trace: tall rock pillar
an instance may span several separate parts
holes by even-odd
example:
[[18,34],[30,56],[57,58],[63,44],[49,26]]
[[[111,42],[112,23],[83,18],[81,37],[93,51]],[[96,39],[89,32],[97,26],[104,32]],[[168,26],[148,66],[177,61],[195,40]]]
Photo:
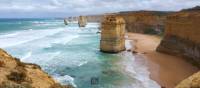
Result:
[[78,23],[80,28],[81,27],[85,27],[87,25],[87,21],[85,16],[79,16]]
[[113,15],[109,15],[109,16],[104,17],[104,19],[101,25],[102,25],[101,32],[102,30],[101,35],[100,45],[100,49],[102,52],[113,53],[117,53],[121,51],[125,50],[125,23],[124,19],[122,17]]
[[64,24],[67,25],[68,25],[68,20],[66,19],[64,19]]

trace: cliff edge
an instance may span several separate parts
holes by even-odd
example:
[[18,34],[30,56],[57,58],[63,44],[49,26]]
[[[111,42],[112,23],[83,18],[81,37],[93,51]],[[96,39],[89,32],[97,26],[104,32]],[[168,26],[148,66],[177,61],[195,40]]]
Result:
[[129,11],[131,12],[121,12],[117,14],[121,16],[125,19],[126,23],[126,30],[129,32],[137,33],[154,34],[160,34],[162,33],[164,29],[163,30],[164,26],[164,22],[166,18],[166,15],[170,13],[166,12],[152,11],[131,11],[133,12]]
[[200,24],[199,26],[200,20],[200,10],[196,10],[194,11],[183,11],[175,13],[167,17],[166,23],[165,26],[165,33],[164,37],[159,46],[157,49],[157,51],[166,53],[174,55],[183,56],[187,58],[187,60],[191,62],[197,66],[200,67]]
[[0,88],[73,88],[69,86],[62,86],[54,81],[48,74],[41,70],[40,66],[33,64],[24,63],[22,62],[18,59],[13,57],[4,51],[5,50],[0,49]]

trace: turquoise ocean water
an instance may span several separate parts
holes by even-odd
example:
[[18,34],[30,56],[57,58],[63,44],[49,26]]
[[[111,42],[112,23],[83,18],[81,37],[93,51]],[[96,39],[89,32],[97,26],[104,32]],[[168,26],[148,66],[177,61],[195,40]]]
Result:
[[[21,58],[21,61],[38,64],[49,74],[54,77],[57,81],[63,84],[69,84],[73,85],[78,88],[160,88],[160,86],[154,81],[149,78],[149,73],[145,65],[144,61],[139,62],[135,60],[135,56],[128,52],[124,52],[117,54],[108,54],[99,52],[99,47],[100,35],[96,33],[98,31],[99,23],[90,23],[84,28],[79,28],[77,22],[70,23],[69,25],[65,26],[62,19],[0,19],[0,48],[4,49],[11,54],[16,57]],[[127,40],[127,48],[130,47]]]

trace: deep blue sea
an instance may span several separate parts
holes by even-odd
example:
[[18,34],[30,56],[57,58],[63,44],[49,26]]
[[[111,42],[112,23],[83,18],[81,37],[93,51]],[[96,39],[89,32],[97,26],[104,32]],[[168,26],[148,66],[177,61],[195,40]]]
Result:
[[[65,84],[70,84],[78,88],[160,88],[160,86],[154,81],[150,79],[149,74],[150,74],[146,65],[145,61],[140,60],[139,62],[134,59],[137,57],[126,51],[118,54],[108,54],[100,52],[99,49],[100,34],[97,34],[99,23],[90,23],[84,28],[79,28],[77,22],[72,22],[65,26],[62,19],[0,19],[0,48],[2,48],[14,56],[21,59],[21,61],[31,63],[35,63],[41,66],[43,70],[44,70],[60,83]],[[129,42],[130,41],[126,41],[126,47],[130,49]]]

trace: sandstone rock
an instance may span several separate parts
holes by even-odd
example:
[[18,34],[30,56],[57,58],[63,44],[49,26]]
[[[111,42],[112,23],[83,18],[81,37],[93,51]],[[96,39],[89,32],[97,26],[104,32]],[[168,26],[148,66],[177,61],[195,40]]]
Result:
[[132,52],[132,49],[129,49],[126,51],[131,52]]
[[80,28],[81,27],[85,27],[87,24],[87,20],[85,16],[79,16],[78,23]]
[[[0,50],[0,65],[1,63],[0,70],[0,88],[49,88],[57,84],[56,81],[51,78],[48,74],[41,70],[40,66],[33,64],[22,63],[19,59],[13,57],[1,49]],[[59,85],[62,86],[57,88],[71,88],[68,86],[63,86]]]
[[117,53],[121,51],[125,50],[125,23],[124,19],[122,17],[113,15],[110,15],[105,17],[103,23],[102,21],[101,37],[100,46],[100,50],[103,52],[113,53]]
[[67,25],[68,25],[68,20],[66,19],[64,19],[64,24]]
[[131,12],[122,12],[117,14],[121,16],[122,16],[126,22],[126,30],[129,32],[139,33],[152,34],[161,34],[164,30],[164,24],[166,17],[166,15],[169,13],[165,12],[151,11],[131,11],[133,12],[129,11]]
[[[162,34],[164,30],[164,23],[166,19],[166,16],[172,12],[153,11],[128,11],[130,12],[125,12],[113,13],[101,15],[90,15],[85,17],[83,17],[87,19],[87,22],[97,22],[101,23],[103,20],[104,16],[113,15],[117,15],[123,17],[126,23],[125,22],[126,26],[126,30],[129,32],[139,33],[154,34]],[[72,17],[69,18],[72,19]]]
[[167,17],[164,37],[159,46],[157,49],[157,51],[171,54],[176,55],[183,56],[189,58],[188,60],[194,64],[200,67],[200,24],[199,26],[200,20],[200,11],[189,12],[185,11],[183,12],[181,12],[175,13]]
[[87,22],[97,22],[101,23],[103,19],[103,15],[88,15],[90,16],[86,16],[87,20]]
[[134,50],[132,52],[133,54],[137,54],[138,52]]
[[198,72],[188,78],[184,80],[174,88],[200,88],[200,72]]
[[69,22],[73,22],[78,21],[78,17],[69,17],[65,19],[69,20],[67,21]]

